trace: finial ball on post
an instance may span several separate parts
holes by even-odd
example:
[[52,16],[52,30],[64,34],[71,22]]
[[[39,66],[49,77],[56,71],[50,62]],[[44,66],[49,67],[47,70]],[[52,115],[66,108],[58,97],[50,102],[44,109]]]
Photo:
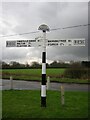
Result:
[[43,32],[50,31],[49,27],[47,25],[43,24],[39,26],[38,30],[42,30]]

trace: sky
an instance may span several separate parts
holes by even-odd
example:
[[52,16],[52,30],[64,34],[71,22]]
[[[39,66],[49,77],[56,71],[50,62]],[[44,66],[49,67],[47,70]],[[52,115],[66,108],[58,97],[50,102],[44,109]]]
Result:
[[[13,41],[14,40],[31,39],[35,40],[34,39],[39,36],[42,36],[42,32],[40,32],[33,34],[21,35],[6,37],[1,37],[5,35],[10,35],[29,32],[36,31],[37,31],[39,26],[44,23],[48,25],[50,29],[56,28],[60,27],[60,28],[69,26],[85,24],[88,24],[88,2],[87,0],[83,2],[68,2],[70,1],[64,2],[27,2],[24,1],[20,2],[5,2],[5,0],[3,1],[1,5],[2,9],[1,9],[0,22],[1,25],[0,30],[0,52],[0,59],[7,62],[14,61],[25,63],[27,62],[30,63],[33,61],[41,62],[42,47],[36,48],[6,48],[6,41],[9,40]],[[79,61],[88,60],[88,26],[87,26],[85,27],[84,27],[68,29],[47,32],[46,37],[47,35],[47,39],[53,39],[72,38],[85,38],[86,42],[86,46],[84,47],[79,46],[77,47],[70,46],[66,47],[67,46],[57,47],[47,47],[47,62],[51,62],[55,60],[68,61]]]

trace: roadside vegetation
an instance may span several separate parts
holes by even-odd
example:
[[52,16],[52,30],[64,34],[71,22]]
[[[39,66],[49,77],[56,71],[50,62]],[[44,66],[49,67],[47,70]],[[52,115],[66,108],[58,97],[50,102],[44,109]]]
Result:
[[[5,79],[10,79],[10,76],[12,76],[14,80],[26,80],[37,81],[41,81],[41,69],[6,69],[2,70],[2,78]],[[58,69],[47,69],[47,78],[49,76],[50,77],[50,81],[57,82],[73,83],[88,83],[88,79],[83,78],[79,79],[81,78],[72,78],[68,76],[67,76],[66,72],[68,71],[65,69],[60,69],[62,68]],[[67,74],[69,75],[71,73]]]
[[[47,64],[47,69],[46,74],[47,72],[47,78],[48,76],[50,77],[50,81],[57,82],[74,83],[89,83],[90,81],[90,62],[89,65],[87,61],[86,63],[84,62],[74,62],[70,64],[64,63],[62,63],[54,61],[53,63],[49,64]],[[2,66],[2,70],[1,69],[0,71],[2,71],[2,77],[4,79],[10,79],[10,76],[12,76],[14,80],[26,80],[37,81],[41,81],[41,74],[42,76],[41,68],[41,64],[37,63],[38,62],[33,62],[31,66],[27,65],[29,64],[23,65],[16,62],[13,62],[9,64],[3,63]]]

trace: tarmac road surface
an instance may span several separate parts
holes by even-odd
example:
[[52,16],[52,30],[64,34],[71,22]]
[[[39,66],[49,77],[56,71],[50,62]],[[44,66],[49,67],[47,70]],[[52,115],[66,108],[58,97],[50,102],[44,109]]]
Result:
[[[49,86],[49,90],[60,90],[60,87],[62,84],[66,92],[67,91],[88,91],[88,88],[90,85],[86,84],[77,84],[63,83],[58,83],[50,82]],[[33,81],[35,82],[31,81],[24,81],[18,80],[14,80],[13,79],[12,88],[16,90],[16,89],[19,90],[40,90],[41,88],[41,82],[39,82]],[[8,90],[11,89],[11,84],[10,80],[6,80],[2,79],[4,80],[0,80],[0,89],[4,90]]]

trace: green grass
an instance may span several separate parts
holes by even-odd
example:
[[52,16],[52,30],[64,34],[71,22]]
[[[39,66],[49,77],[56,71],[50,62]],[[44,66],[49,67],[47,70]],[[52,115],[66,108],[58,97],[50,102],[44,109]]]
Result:
[[[2,71],[2,78],[5,79],[10,79],[10,76],[13,76],[13,79],[20,80],[36,80],[41,81],[41,72],[42,74],[41,69],[5,69],[3,70]],[[47,76],[50,76],[50,80],[53,81],[60,82],[75,83],[88,83],[88,80],[86,79],[71,79],[63,78],[62,76],[64,73],[65,69],[60,68],[56,69],[52,68],[54,69],[47,69]]]
[[[31,75],[29,74],[34,75],[41,75],[41,69],[3,69],[2,72],[7,72],[11,74],[20,74],[18,73],[24,74]],[[60,69],[62,68],[58,69],[53,69],[55,68],[51,69],[47,69],[47,75],[55,75],[64,74],[62,73],[66,70],[64,69]]]
[[0,89],[0,120],[1,120],[2,112],[2,91]]
[[[41,80],[41,76],[42,72],[41,69],[5,69],[7,70],[2,70],[2,77],[5,78],[10,78],[10,75],[14,76],[13,77],[13,79],[30,80]],[[47,69],[47,76],[53,77],[55,79],[57,76],[59,78],[60,75],[63,74],[65,69]]]
[[14,119],[12,118],[17,118],[16,120],[18,120],[18,118],[86,118],[88,117],[88,93],[86,92],[65,92],[65,104],[63,107],[61,104],[60,99],[60,91],[48,91],[47,94],[47,107],[45,108],[40,107],[40,91],[33,91],[25,90],[21,91],[17,90],[16,91],[12,90],[13,91],[3,91],[3,98],[2,96],[3,104],[2,110],[3,114],[3,118],[9,118]]

